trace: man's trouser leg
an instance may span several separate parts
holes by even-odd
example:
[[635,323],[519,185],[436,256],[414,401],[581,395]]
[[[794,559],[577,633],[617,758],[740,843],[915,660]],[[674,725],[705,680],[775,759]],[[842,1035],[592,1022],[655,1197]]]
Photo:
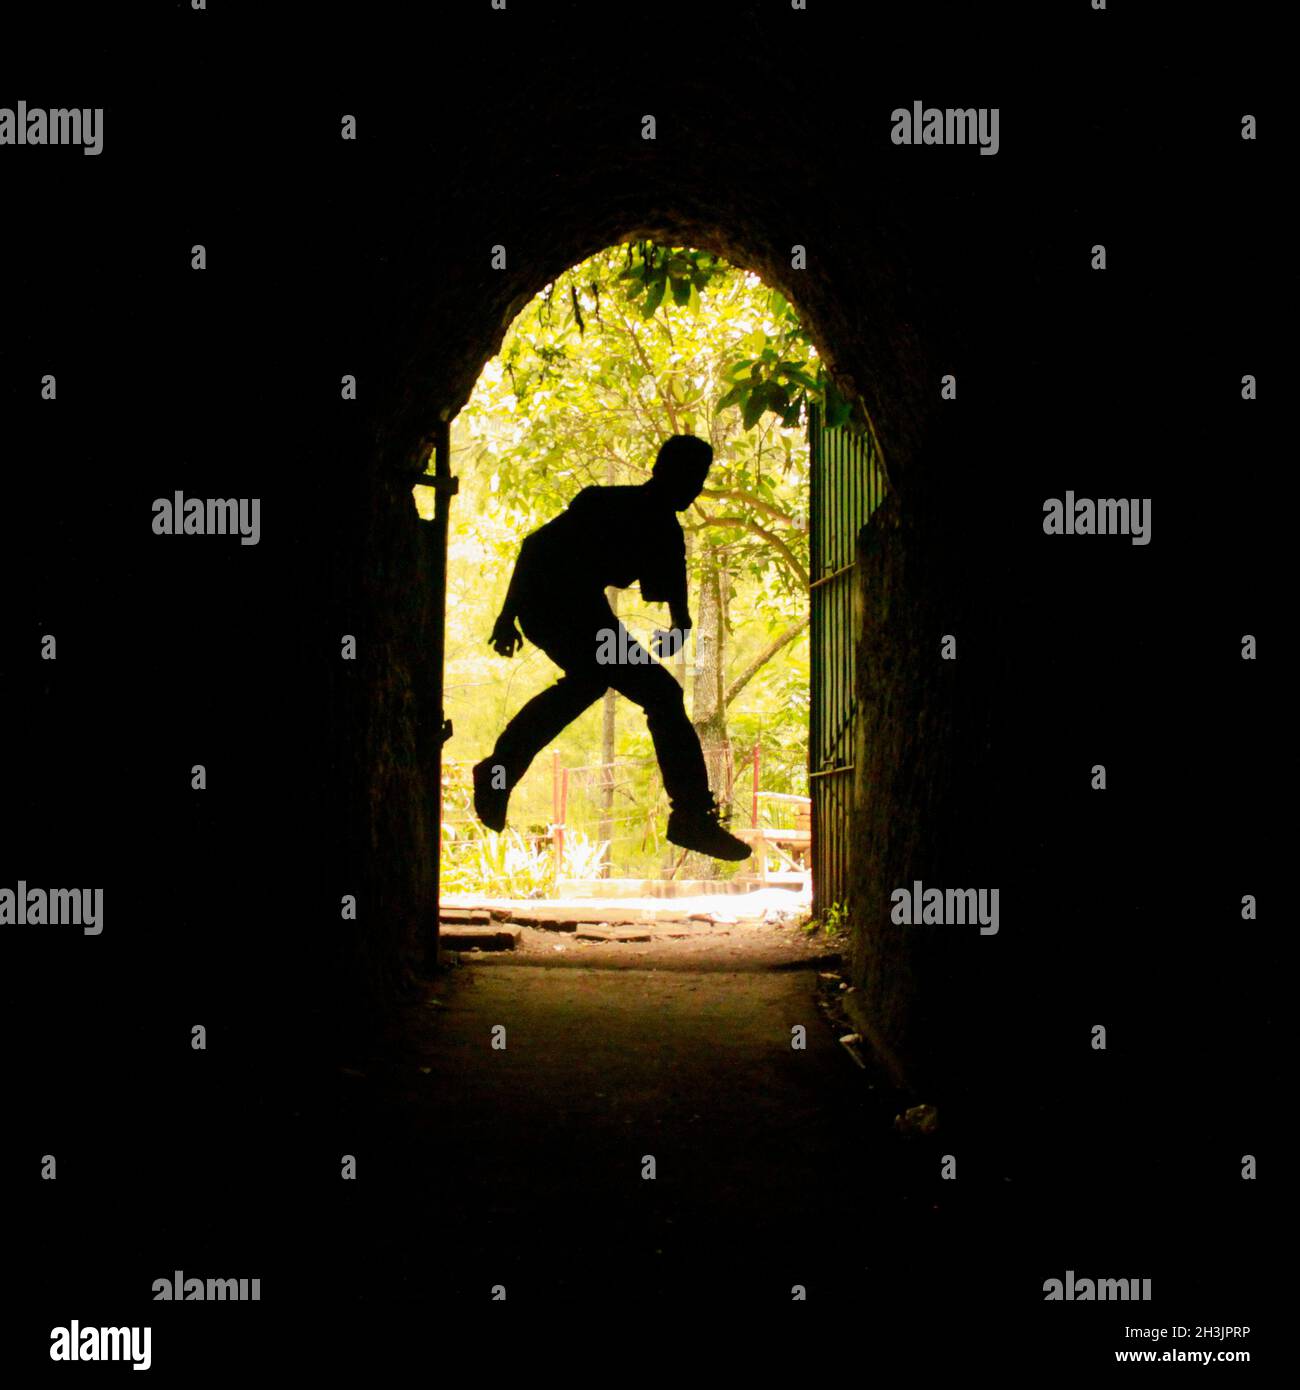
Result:
[[707,769],[698,737],[686,714],[682,687],[666,668],[655,660],[630,635],[620,632],[618,650],[635,659],[604,668],[607,684],[644,709],[665,788],[674,810],[690,812],[702,811],[711,805]]
[[685,713],[682,686],[627,631],[604,601],[583,610],[581,615],[562,618],[553,611],[532,612],[519,617],[525,635],[565,671],[564,678],[526,703],[499,738],[491,760],[506,767],[507,786],[514,787],[538,752],[611,687],[644,709],[667,795],[675,809],[697,812],[711,805],[706,764],[696,733]]
[[512,719],[500,735],[489,761],[505,768],[506,788],[512,788],[520,781],[536,755],[606,692],[607,682],[588,673],[566,673],[561,679],[529,700]]

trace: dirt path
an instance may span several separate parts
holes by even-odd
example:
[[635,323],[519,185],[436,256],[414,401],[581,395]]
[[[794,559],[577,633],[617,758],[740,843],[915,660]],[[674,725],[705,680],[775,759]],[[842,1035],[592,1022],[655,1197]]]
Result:
[[606,969],[725,971],[837,966],[841,960],[836,941],[819,934],[809,934],[790,924],[750,922],[723,925],[688,921],[581,926],[575,931],[518,926],[519,944],[513,952],[457,952],[461,963],[488,964],[526,963],[541,966],[588,966]]
[[[368,1197],[357,1218],[368,1223],[376,1263],[357,1282],[377,1281],[377,1297],[471,1296],[500,1283],[510,1297],[542,1303],[608,1303],[619,1290],[658,1301],[680,1295],[789,1301],[800,1283],[820,1298],[853,1301],[882,1276],[863,1239],[863,1220],[873,1227],[872,1241],[904,1239],[900,1229],[931,1220],[907,1148],[889,1128],[897,1100],[854,1065],[818,1006],[817,944],[788,928],[733,938],[734,929],[675,941],[583,944],[539,930],[518,953],[465,957],[408,1016],[399,1048],[384,1059],[361,1060],[344,1074],[345,1132],[364,1137]],[[422,1249],[409,1245],[412,1215],[398,1195],[427,1192]]]

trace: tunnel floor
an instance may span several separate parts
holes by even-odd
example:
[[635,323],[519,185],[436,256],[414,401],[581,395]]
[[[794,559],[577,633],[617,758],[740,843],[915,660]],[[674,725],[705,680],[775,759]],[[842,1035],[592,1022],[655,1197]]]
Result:
[[726,922],[665,918],[657,920],[605,923],[561,919],[536,925],[513,922],[506,928],[514,935],[514,948],[507,951],[453,951],[456,962],[489,965],[520,963],[545,967],[686,971],[753,971],[767,968],[834,967],[840,965],[842,938],[807,932],[791,922],[738,921]]
[[[1042,1272],[1103,1260],[1182,1259],[1188,1244],[1201,1240],[1177,1191],[1118,1202],[1116,1187],[1087,1161],[1064,1165],[1061,1133],[1041,1126],[1032,1095],[1022,1107],[902,1094],[840,1044],[844,1026],[831,1006],[842,979],[806,940],[783,959],[777,935],[745,956],[730,933],[671,958],[679,943],[589,943],[590,954],[551,950],[459,958],[398,1012],[387,1039],[341,1069],[337,1142],[358,1160],[358,1174],[327,1233],[333,1289],[360,1303],[471,1307],[495,1297],[551,1309],[746,1307],[806,1300],[902,1327],[924,1323],[936,1308],[973,1338],[994,1336],[1009,1307],[1043,1315]],[[940,1099],[937,1133],[903,1135],[894,1120],[906,1106]],[[958,1155],[957,1182],[940,1177],[948,1154]],[[792,1028],[806,1029],[806,1048],[792,1048]],[[1066,1105],[1064,1124],[1090,1127]]]
[[[586,954],[551,933],[524,954],[464,957],[407,1009],[385,1055],[357,1059],[343,1070],[343,1130],[365,1148],[366,1182],[358,1185],[353,1239],[366,1256],[356,1269],[357,1295],[377,1299],[479,1299],[502,1287],[506,1298],[544,1304],[615,1303],[632,1294],[657,1301],[686,1293],[721,1301],[792,1301],[801,1286],[810,1300],[856,1303],[863,1297],[905,1296],[908,1266],[924,1286],[955,1200],[938,1190],[934,1141],[907,1142],[894,1130],[893,1117],[907,1100],[853,1061],[817,1000],[838,988],[818,945],[791,931],[748,940],[749,953],[727,932],[706,942],[590,943]],[[804,1028],[806,1047],[792,1047],[795,1027]],[[491,1046],[497,1028],[504,1028],[504,1048]]]

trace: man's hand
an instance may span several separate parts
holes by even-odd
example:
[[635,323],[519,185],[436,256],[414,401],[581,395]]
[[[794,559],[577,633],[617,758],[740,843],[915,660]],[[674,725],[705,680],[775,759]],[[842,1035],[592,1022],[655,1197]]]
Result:
[[667,630],[656,630],[653,635],[651,649],[655,657],[661,660],[667,660],[678,655],[685,643],[687,628],[674,628]]
[[524,639],[515,626],[514,619],[503,611],[496,620],[489,642],[500,656],[509,658],[524,645]]

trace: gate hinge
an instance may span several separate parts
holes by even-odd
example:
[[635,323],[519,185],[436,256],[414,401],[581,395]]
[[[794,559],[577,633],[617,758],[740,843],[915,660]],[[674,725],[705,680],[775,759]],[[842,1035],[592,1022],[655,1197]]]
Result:
[[427,474],[418,474],[414,479],[414,485],[433,489],[441,497],[451,497],[457,495],[459,490],[459,478],[454,476],[439,476]]

